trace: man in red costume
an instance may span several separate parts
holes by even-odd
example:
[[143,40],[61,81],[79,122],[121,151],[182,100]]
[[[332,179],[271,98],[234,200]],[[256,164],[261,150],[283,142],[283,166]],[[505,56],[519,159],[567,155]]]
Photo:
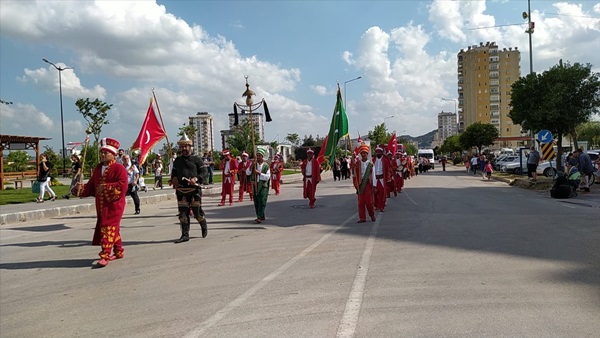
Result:
[[105,138],[101,140],[100,158],[102,162],[94,168],[91,178],[86,184],[78,183],[74,188],[73,194],[80,197],[95,196],[97,219],[92,245],[100,245],[102,249],[99,254],[100,259],[97,263],[97,267],[105,267],[111,260],[124,258],[124,251],[120,234],[120,224],[126,203],[125,198],[128,188],[128,176],[127,171],[123,165],[116,162],[116,155],[120,146],[119,141],[109,138]]
[[373,170],[375,174],[376,180],[376,188],[374,205],[377,210],[383,212],[386,205],[387,187],[387,183],[389,179],[389,170],[390,164],[387,158],[383,156],[383,146],[377,146],[375,153],[376,155],[373,159]]
[[397,196],[397,193],[401,193],[404,185],[404,173],[407,163],[406,157],[403,157],[401,152],[397,150],[394,160],[392,161],[392,165],[394,173],[394,180],[395,186],[394,195]]
[[249,178],[246,174],[246,170],[249,169],[253,162],[248,160],[248,154],[245,150],[241,156],[241,160],[238,165],[239,173],[239,197],[238,202],[243,202],[244,193],[248,192],[250,197],[251,202],[253,199],[252,186],[251,182]]
[[284,168],[282,161],[281,163],[280,155],[275,155],[272,162],[270,166],[271,176],[272,189],[275,190],[275,194],[278,195],[280,194],[280,189],[282,172]]
[[235,180],[236,172],[237,174],[238,165],[237,161],[233,158],[232,158],[229,150],[224,150],[222,154],[223,158],[220,163],[220,168],[222,171],[222,183],[221,202],[217,205],[221,206],[225,205],[225,200],[227,195],[229,195],[229,205],[233,205],[233,199]]
[[370,151],[369,146],[363,143],[357,148],[361,158],[357,161],[353,155],[351,162],[352,178],[358,199],[358,210],[359,218],[358,223],[362,223],[366,222],[366,216],[365,209],[366,209],[372,221],[376,221],[374,210],[374,194],[376,181],[375,174],[373,170],[373,162],[368,159]]
[[303,198],[309,198],[309,206],[312,210],[315,206],[316,197],[315,199],[316,188],[321,179],[320,172],[320,165],[314,157],[314,149],[307,149],[307,158],[303,161],[301,166],[301,170],[303,177]]

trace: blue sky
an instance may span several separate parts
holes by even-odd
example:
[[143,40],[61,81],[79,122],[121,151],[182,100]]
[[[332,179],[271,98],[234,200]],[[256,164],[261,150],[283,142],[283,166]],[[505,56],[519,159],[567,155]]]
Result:
[[[62,72],[65,142],[83,140],[86,123],[73,105],[77,98],[98,98],[114,105],[102,135],[118,138],[125,148],[131,145],[139,132],[153,87],[157,96],[170,140],[175,142],[178,128],[197,112],[206,110],[215,117],[215,130],[227,129],[227,114],[231,112],[234,100],[241,103],[246,74],[258,100],[265,97],[274,121],[265,126],[266,141],[283,141],[288,133],[323,135],[327,133],[335,101],[336,84],[362,76],[359,80],[347,84],[345,93],[351,136],[363,135],[385,120],[389,131],[419,136],[436,128],[437,114],[442,111],[454,111],[454,103],[439,98],[456,98],[456,55],[461,48],[494,40],[500,48],[517,47],[521,50],[521,74],[529,72],[528,39],[521,13],[527,10],[527,1],[149,1],[19,1],[3,0],[0,5],[0,98],[14,104],[0,107],[0,133],[5,134],[52,137],[46,144],[58,151],[61,143],[60,109],[57,71],[41,59],[75,68]],[[533,37],[533,71],[541,72],[558,63],[559,59],[593,64],[595,72],[600,70],[600,4],[596,1],[557,2],[531,0],[531,11],[536,27]],[[217,149],[221,148],[216,134]]]

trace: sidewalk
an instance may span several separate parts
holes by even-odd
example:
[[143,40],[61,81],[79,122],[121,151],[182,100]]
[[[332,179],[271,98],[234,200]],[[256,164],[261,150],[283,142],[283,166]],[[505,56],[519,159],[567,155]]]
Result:
[[[0,225],[18,223],[54,217],[85,213],[95,213],[95,202],[93,197],[80,199],[78,198],[65,199],[61,198],[53,202],[47,200],[43,203],[37,203],[33,201],[29,203],[11,204],[0,206]],[[154,204],[162,201],[175,200],[175,193],[171,186],[166,186],[161,190],[152,190],[152,186],[148,186],[148,192],[139,192],[140,204]],[[203,191],[203,196],[213,196],[221,194],[221,183],[204,186]],[[302,178],[302,174],[293,174],[283,176],[283,183],[286,184],[301,182]],[[70,179],[59,178],[60,182],[67,185],[70,184]],[[128,205],[133,204],[132,198],[127,196],[126,201]],[[25,189],[32,188],[30,186],[24,186]]]

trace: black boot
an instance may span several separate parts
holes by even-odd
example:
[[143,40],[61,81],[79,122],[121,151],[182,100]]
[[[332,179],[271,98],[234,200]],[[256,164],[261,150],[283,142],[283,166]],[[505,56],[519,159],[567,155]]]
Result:
[[203,220],[200,224],[202,233],[202,237],[205,238],[207,235],[207,230],[208,232],[206,220]]
[[189,231],[190,227],[189,224],[182,224],[181,226],[182,234],[180,238],[174,242],[176,244],[189,241]]

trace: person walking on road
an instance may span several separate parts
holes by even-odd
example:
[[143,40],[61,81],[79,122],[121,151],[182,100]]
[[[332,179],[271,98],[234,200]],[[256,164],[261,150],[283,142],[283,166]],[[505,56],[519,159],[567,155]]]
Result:
[[252,164],[252,162],[248,160],[249,155],[245,150],[241,156],[241,160],[238,164],[239,172],[238,170],[239,176],[239,197],[237,202],[243,202],[244,194],[248,192],[251,202],[253,199],[252,185],[250,179],[246,172]]
[[593,172],[594,172],[594,168],[589,154],[583,152],[582,149],[579,149],[574,152],[574,157],[576,158],[579,171],[583,177],[581,184],[582,184],[581,189],[587,192],[591,191],[590,190],[590,184]]
[[372,221],[376,221],[374,209],[374,199],[375,191],[377,188],[377,181],[373,167],[373,162],[368,157],[370,150],[369,146],[363,142],[358,149],[360,156],[360,160],[356,161],[352,158],[351,163],[352,177],[354,188],[355,186],[358,202],[358,210],[359,218],[358,223],[362,223],[366,222],[366,215],[365,208],[368,213]]
[[134,202],[135,210],[135,215],[140,214],[140,201],[138,193],[139,187],[138,185],[140,177],[140,173],[138,168],[134,165],[132,163],[129,155],[122,155],[122,163],[127,171],[128,179],[128,184],[127,195],[131,196]]
[[256,163],[253,163],[246,171],[246,173],[251,179],[253,191],[255,212],[256,216],[255,223],[260,223],[265,220],[265,212],[269,191],[269,184],[271,175],[269,164],[264,161],[264,157],[266,154],[266,149],[262,148],[258,148],[256,154]]
[[190,222],[190,209],[201,227],[203,239],[207,236],[207,224],[204,212],[201,207],[201,199],[202,193],[201,186],[207,170],[201,158],[193,154],[192,142],[185,133],[177,143],[181,151],[181,155],[175,158],[169,183],[175,188],[178,205],[179,218],[181,229],[181,237],[174,243],[180,243],[189,241]]
[[271,180],[272,188],[275,192],[276,196],[280,194],[281,181],[282,177],[282,173],[284,169],[284,166],[280,155],[275,155],[272,162],[271,163],[270,167],[271,173]]
[[320,169],[320,165],[317,159],[314,158],[314,150],[311,148],[307,150],[307,158],[303,161],[301,166],[301,170],[303,177],[303,198],[309,200],[309,208],[315,208],[316,196],[315,198],[317,185],[321,180]]
[[128,176],[126,168],[116,162],[117,150],[121,144],[116,140],[111,138],[103,138],[100,143],[101,147],[100,154],[101,163],[96,166],[89,181],[85,184],[78,182],[72,195],[80,197],[95,196],[97,219],[92,245],[100,245],[102,249],[99,254],[100,259],[97,263],[97,267],[105,267],[110,261],[123,258],[124,254],[120,232],[120,225],[125,207],[125,196],[128,189]]

